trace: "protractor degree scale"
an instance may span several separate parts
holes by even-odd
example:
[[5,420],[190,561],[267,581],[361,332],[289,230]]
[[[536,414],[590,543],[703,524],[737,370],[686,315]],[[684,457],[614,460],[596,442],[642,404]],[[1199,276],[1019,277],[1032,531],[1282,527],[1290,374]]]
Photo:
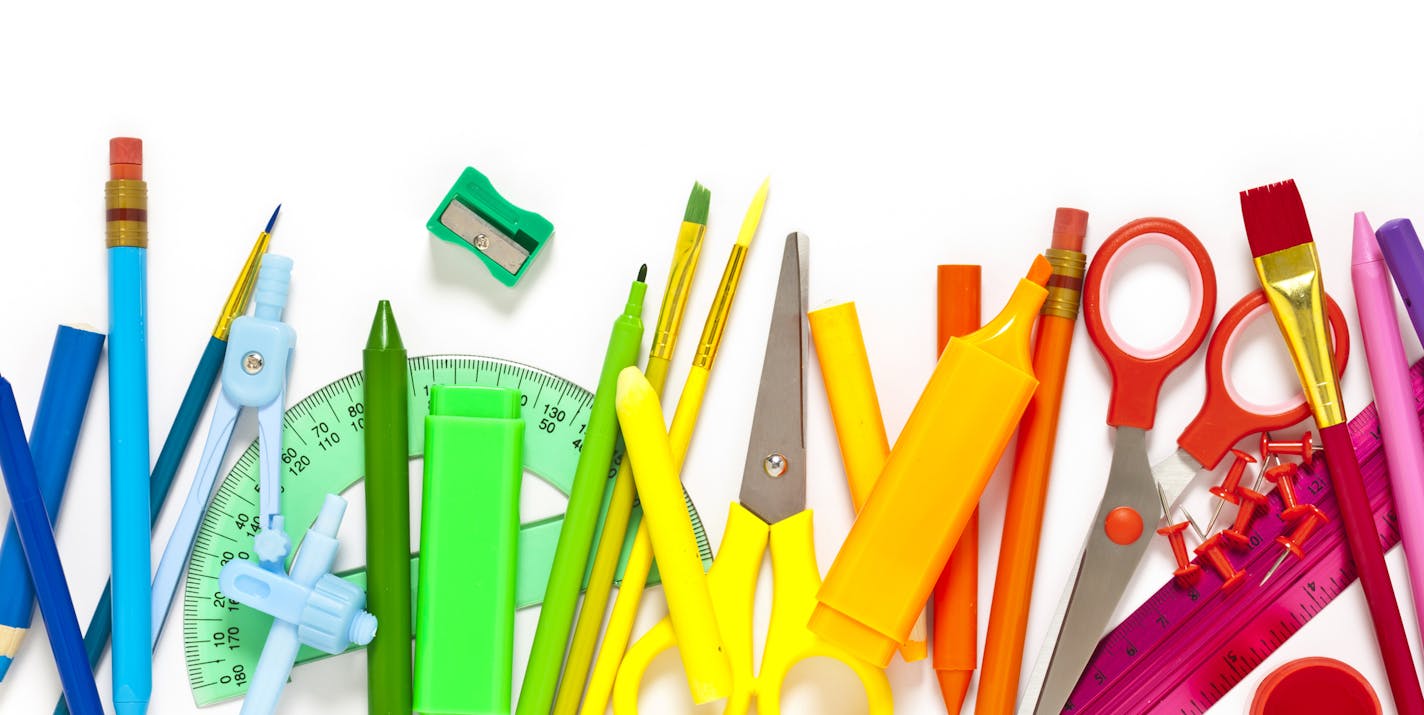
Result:
[[[258,444],[254,441],[240,456],[219,487],[201,523],[184,586],[184,646],[190,684],[197,705],[202,706],[244,695],[272,618],[226,598],[217,585],[221,567],[231,559],[249,559],[258,521]],[[526,426],[524,468],[566,495],[571,487],[592,394],[577,384],[538,368],[497,358],[457,355],[410,357],[409,443],[413,458],[422,457],[429,386],[457,384],[507,387],[520,390]],[[288,408],[284,417],[282,504],[289,534],[298,541],[314,521],[326,493],[341,494],[364,477],[364,375],[358,371],[330,383]],[[560,515],[523,524],[520,537],[516,594],[519,608],[538,604],[545,589],[562,520]],[[704,567],[711,564],[712,552],[696,509],[685,493]],[[364,587],[364,568],[340,574]],[[321,652],[304,647],[299,663],[326,656]],[[607,476],[614,477],[621,455],[616,455]],[[623,560],[637,531],[629,529]],[[362,546],[348,540],[342,546],[347,553]],[[611,490],[605,489],[600,531]]]

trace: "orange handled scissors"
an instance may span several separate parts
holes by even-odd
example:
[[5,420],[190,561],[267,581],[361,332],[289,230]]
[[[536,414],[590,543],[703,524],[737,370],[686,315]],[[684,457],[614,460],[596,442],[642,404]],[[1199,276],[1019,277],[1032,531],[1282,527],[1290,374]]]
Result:
[[[1178,440],[1179,450],[1156,466],[1151,466],[1146,453],[1147,435],[1154,425],[1158,396],[1168,375],[1190,357],[1205,340],[1216,306],[1216,281],[1210,257],[1196,236],[1180,223],[1163,217],[1134,220],[1116,230],[1096,253],[1085,279],[1083,309],[1088,334],[1109,368],[1113,380],[1107,423],[1115,428],[1114,451],[1105,492],[1091,525],[1073,580],[1055,617],[1056,637],[1039,662],[1040,669],[1021,703],[1037,715],[1061,712],[1149,544],[1153,526],[1172,510],[1197,473],[1214,468],[1234,444],[1252,433],[1291,426],[1309,414],[1302,396],[1284,406],[1264,407],[1245,400],[1232,386],[1228,366],[1234,341],[1251,319],[1265,312],[1265,297],[1259,290],[1248,295],[1229,310],[1207,348],[1207,390],[1201,409]],[[1104,299],[1119,259],[1132,248],[1155,245],[1170,250],[1187,270],[1190,298],[1187,322],[1176,337],[1156,349],[1141,349],[1122,339],[1107,319]],[[1328,302],[1338,359],[1348,357],[1348,341],[1343,315],[1333,301]]]
[[[806,508],[805,407],[804,367],[807,355],[805,237],[793,232],[786,240],[739,500],[731,504],[726,530],[708,576],[717,623],[721,627],[732,670],[732,692],[723,712],[736,715],[748,712],[754,697],[761,715],[779,715],[782,685],[791,667],[804,659],[820,655],[838,660],[855,672],[866,692],[870,714],[879,715],[893,713],[892,693],[885,672],[816,637],[807,627],[821,580],[814,549],[812,511]],[[665,617],[626,652],[614,684],[613,703],[617,715],[635,714],[641,681],[650,663],[658,654],[677,646],[670,621]],[[769,543],[772,563],[773,595],[770,623],[759,673],[754,668],[753,608],[762,562]]]

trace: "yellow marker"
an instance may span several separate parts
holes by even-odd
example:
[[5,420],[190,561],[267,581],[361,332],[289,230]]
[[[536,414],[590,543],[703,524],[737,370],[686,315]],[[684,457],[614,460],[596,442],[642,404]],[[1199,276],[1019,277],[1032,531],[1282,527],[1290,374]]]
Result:
[[[870,496],[826,576],[809,626],[816,634],[874,665],[886,666],[897,645],[904,643],[936,582],[1037,385],[1028,349],[1033,322],[1047,294],[1043,286],[1053,271],[1045,258],[1038,256],[1027,278],[1021,280],[1004,310],[980,330],[965,337],[951,339],[889,456]],[[945,464],[955,465],[960,478],[943,479],[941,473]]]
[[729,695],[731,676],[726,650],[717,623],[690,516],[686,510],[678,473],[663,425],[664,421],[656,392],[637,367],[628,367],[619,374],[616,407],[628,457],[632,461],[635,482],[668,603],[669,613],[694,703],[703,704]]
[[[854,507],[857,513],[862,509],[881,471],[890,448],[854,302],[844,302],[808,312],[808,319],[819,362]],[[921,611],[908,640],[900,649],[903,659],[910,662],[927,658],[927,634],[926,611]]]
[[[683,386],[668,435],[674,463],[679,474],[710,378],[710,373],[730,311],[750,244],[756,233],[769,191],[769,178],[761,185],[747,212],[725,269],[702,333],[692,367]],[[646,521],[640,525],[624,571],[624,575],[580,711],[581,715],[603,715],[608,706],[618,669],[629,642],[644,586],[653,561],[653,554]]]

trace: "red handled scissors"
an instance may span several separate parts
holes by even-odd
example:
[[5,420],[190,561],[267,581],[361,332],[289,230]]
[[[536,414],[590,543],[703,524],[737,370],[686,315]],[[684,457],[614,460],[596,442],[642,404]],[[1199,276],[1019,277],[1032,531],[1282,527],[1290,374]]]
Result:
[[[1235,340],[1250,321],[1266,312],[1266,299],[1260,290],[1246,295],[1227,312],[1208,345],[1206,364],[1207,389],[1201,409],[1178,439],[1179,450],[1153,468],[1146,451],[1148,432],[1153,428],[1161,387],[1170,373],[1188,359],[1205,341],[1216,307],[1216,280],[1210,256],[1194,234],[1178,222],[1163,218],[1144,218],[1127,223],[1112,234],[1097,252],[1085,278],[1083,307],[1087,332],[1109,368],[1113,381],[1107,421],[1115,430],[1113,456],[1104,495],[1095,514],[1071,585],[1056,616],[1057,637],[1038,665],[1046,664],[1036,696],[1032,684],[1021,703],[1037,715],[1061,712],[1151,540],[1152,527],[1172,510],[1198,472],[1214,469],[1231,447],[1250,434],[1289,427],[1309,415],[1303,396],[1281,406],[1262,406],[1245,399],[1233,388],[1228,367]],[[1177,335],[1159,348],[1144,349],[1131,345],[1116,332],[1106,315],[1105,297],[1119,261],[1131,248],[1157,246],[1170,250],[1187,270],[1190,304],[1187,321]],[[1339,365],[1348,357],[1348,336],[1343,315],[1332,299],[1327,302]]]

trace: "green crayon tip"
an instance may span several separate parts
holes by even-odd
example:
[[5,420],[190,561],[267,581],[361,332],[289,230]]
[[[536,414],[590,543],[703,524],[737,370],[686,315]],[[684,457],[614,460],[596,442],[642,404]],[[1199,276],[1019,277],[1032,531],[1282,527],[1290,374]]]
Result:
[[402,340],[388,300],[379,300],[366,348],[371,349],[404,349]]

